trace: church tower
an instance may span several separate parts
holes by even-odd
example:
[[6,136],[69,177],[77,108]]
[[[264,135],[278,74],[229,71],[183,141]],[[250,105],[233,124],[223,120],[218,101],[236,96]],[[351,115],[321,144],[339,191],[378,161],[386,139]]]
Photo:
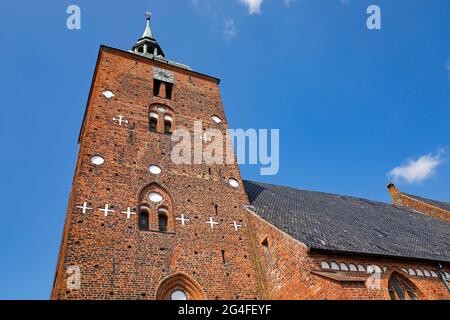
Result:
[[[256,299],[261,297],[255,264],[255,257],[245,207],[248,202],[236,161],[228,164],[187,163],[175,164],[172,158],[174,130],[183,128],[192,136],[192,148],[200,142],[203,149],[211,142],[203,131],[216,128],[225,135],[227,125],[219,90],[219,79],[191,70],[188,66],[168,60],[152,33],[150,25],[151,13],[146,14],[147,23],[144,33],[131,50],[126,51],[104,46],[100,47],[79,139],[79,151],[62,239],[51,299]],[[195,123],[200,123],[200,134],[194,132]]]

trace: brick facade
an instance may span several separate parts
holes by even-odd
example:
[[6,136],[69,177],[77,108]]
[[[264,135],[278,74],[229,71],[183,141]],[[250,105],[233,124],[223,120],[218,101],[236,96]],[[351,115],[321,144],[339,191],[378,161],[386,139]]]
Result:
[[444,209],[423,201],[421,201],[410,196],[404,194],[399,191],[394,184],[389,184],[388,187],[394,205],[407,207],[414,210],[433,217],[439,219],[446,221],[450,221],[450,211]]
[[[170,135],[158,132],[149,132],[149,113],[156,105],[174,110],[174,125],[192,130],[194,121],[202,121],[204,128],[227,129],[217,79],[115,49],[101,47],[80,139],[79,155],[67,214],[52,299],[164,299],[168,296],[157,296],[158,292],[170,292],[161,287],[165,283],[191,284],[190,297],[210,299],[254,299],[259,297],[245,218],[245,210],[241,204],[249,202],[241,184],[233,189],[228,182],[229,177],[241,181],[238,165],[174,165],[171,160],[172,141]],[[171,205],[167,232],[158,232],[155,208],[150,208],[150,230],[143,231],[138,228],[138,214],[131,215],[129,220],[124,213],[129,208],[138,213],[143,191],[157,188],[168,200],[163,203]],[[176,80],[172,100],[152,96],[152,67],[162,68],[174,73]],[[68,290],[66,283],[69,275],[66,271],[71,266],[78,266],[81,272],[81,289]],[[101,167],[90,164],[90,157],[94,155],[101,155],[106,161]],[[160,175],[151,174],[147,169],[153,163],[163,169]],[[120,125],[111,119],[123,115],[129,123]],[[105,98],[101,93],[109,89],[115,96],[111,99]],[[79,207],[86,201],[90,209],[84,215]],[[101,210],[107,203],[113,211],[106,216]],[[210,118],[215,114],[224,121],[218,125]],[[182,214],[189,220],[183,227],[178,219]],[[219,223],[212,228],[207,222],[210,218]],[[235,230],[232,225],[235,220],[241,227]]]
[[[226,165],[189,164],[176,166],[171,159],[173,143],[170,134],[165,134],[163,122],[158,122],[155,133],[149,131],[149,113],[158,113],[158,119],[163,119],[164,113],[171,114],[173,128],[186,127],[192,134],[194,121],[202,121],[204,128],[216,128],[225,133],[227,126],[217,79],[136,54],[101,46],[98,58],[79,141],[80,147],[64,229],[52,295],[52,299],[168,299],[173,290],[182,289],[190,299],[389,299],[387,283],[392,272],[397,272],[414,286],[422,299],[450,299],[450,294],[440,278],[411,276],[401,269],[423,269],[436,270],[437,266],[431,263],[319,253],[310,251],[305,245],[282,232],[247,209],[248,201],[236,162]],[[321,265],[323,261],[349,264],[376,265],[386,269],[381,276],[382,286],[377,289],[369,289],[367,283],[370,273],[323,269]],[[172,100],[153,96],[153,71],[155,67],[172,72],[175,77]],[[71,266],[80,269],[81,286],[76,288],[68,286]],[[167,231],[158,231],[158,212],[162,208],[167,215]],[[159,205],[149,202],[147,196],[151,191],[162,195],[163,203]],[[138,227],[138,219],[143,213],[148,214],[148,226],[145,231]],[[104,158],[104,164],[96,166],[89,161],[96,154]],[[151,165],[157,165],[163,170],[159,175],[151,174],[147,168]],[[228,182],[230,178],[236,179],[240,185],[234,189]],[[110,90],[115,96],[109,99],[101,93]],[[211,119],[214,114],[223,120],[219,125]],[[117,122],[119,115],[128,122]],[[188,219],[183,226],[182,218]],[[209,220],[218,224],[207,224]]]
[[[305,245],[279,230],[253,213],[249,213],[248,219],[252,228],[254,246],[257,250],[259,259],[258,264],[260,277],[263,282],[263,298],[269,299],[336,300],[379,300],[390,299],[388,288],[388,282],[391,275],[395,272],[401,277],[407,279],[414,287],[420,299],[432,300],[437,299],[450,299],[450,293],[441,278],[435,276],[439,267],[436,263],[416,262],[412,261],[370,257],[366,257],[317,252],[308,249]],[[379,278],[379,286],[374,281],[376,274],[367,272],[367,266],[378,266],[382,271]],[[321,262],[326,262],[329,266],[333,262],[340,266],[340,270],[322,269]],[[365,271],[344,271],[340,264],[345,264],[345,268],[363,266]],[[410,269],[414,270],[415,275],[409,275]],[[267,239],[268,246],[264,245]],[[427,275],[423,274],[426,269]],[[419,275],[416,270],[420,270]]]

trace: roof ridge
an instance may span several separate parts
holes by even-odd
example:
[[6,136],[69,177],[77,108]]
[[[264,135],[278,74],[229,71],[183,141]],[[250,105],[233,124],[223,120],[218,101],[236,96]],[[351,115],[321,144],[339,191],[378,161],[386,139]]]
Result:
[[384,205],[392,206],[392,203],[376,200],[349,195],[333,193],[320,191],[311,190],[295,188],[295,187],[283,185],[280,185],[269,183],[254,181],[253,180],[241,179],[245,182],[247,182],[254,183],[264,185],[276,187],[288,188],[289,189],[298,191],[315,193],[320,194],[339,197],[345,197],[354,199],[358,200],[367,201]]

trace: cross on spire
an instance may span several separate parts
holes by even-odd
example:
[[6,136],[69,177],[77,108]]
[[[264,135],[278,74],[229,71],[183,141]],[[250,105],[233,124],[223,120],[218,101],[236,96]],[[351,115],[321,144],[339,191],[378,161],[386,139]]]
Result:
[[147,22],[146,23],[146,27],[144,32],[142,38],[148,37],[149,38],[153,38],[150,26],[150,22],[152,15],[153,14],[149,11],[146,11],[145,15],[146,17]]
[[142,36],[135,44],[132,49],[134,52],[146,55],[151,55],[160,58],[164,58],[164,53],[154,37],[153,36],[152,31],[150,26],[150,22],[152,15],[148,10],[145,14],[146,18],[146,26],[144,32]]

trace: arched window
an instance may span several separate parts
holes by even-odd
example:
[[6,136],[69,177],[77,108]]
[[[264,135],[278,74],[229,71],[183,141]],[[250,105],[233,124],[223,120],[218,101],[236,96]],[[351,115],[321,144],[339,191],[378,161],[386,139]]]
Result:
[[331,269],[334,270],[339,270],[339,267],[337,263],[335,262],[331,262]]
[[172,132],[172,126],[173,120],[171,116],[169,115],[165,115],[164,118],[164,133],[167,134],[171,134]]
[[331,269],[330,268],[330,267],[328,263],[324,261],[322,262],[321,263],[321,268],[325,270]]
[[416,291],[412,285],[404,277],[397,273],[393,273],[389,280],[388,287],[390,298],[393,300],[417,300],[418,296]]
[[365,267],[363,265],[359,264],[357,267],[359,272],[366,272]]
[[145,206],[141,206],[139,216],[138,223],[139,229],[144,230],[149,230],[149,208]]
[[358,271],[357,267],[353,264],[350,264],[349,266],[349,270],[353,272],[357,272]]
[[340,263],[340,270],[343,271],[349,271],[349,269],[345,263]]
[[184,291],[179,289],[176,289],[172,291],[170,295],[170,300],[188,300],[187,295]]
[[149,108],[149,129],[151,132],[155,132],[169,134],[173,133],[174,127],[174,111],[170,107],[166,105],[156,104],[152,104]]
[[139,195],[138,215],[139,219],[139,229],[142,230],[158,231],[163,232],[175,232],[175,224],[173,200],[168,190],[156,183],[150,183],[141,189]]
[[367,273],[376,273],[380,274],[382,273],[382,269],[377,265],[369,265],[367,268]]
[[159,208],[158,211],[158,219],[159,231],[163,232],[167,232],[168,216],[168,212],[167,210],[163,208]]
[[192,278],[184,274],[176,274],[164,279],[160,284],[157,293],[156,299],[161,300],[201,300],[205,298],[203,291],[196,281]]
[[149,115],[149,128],[150,132],[157,132],[158,116],[158,114],[153,112],[152,111]]

